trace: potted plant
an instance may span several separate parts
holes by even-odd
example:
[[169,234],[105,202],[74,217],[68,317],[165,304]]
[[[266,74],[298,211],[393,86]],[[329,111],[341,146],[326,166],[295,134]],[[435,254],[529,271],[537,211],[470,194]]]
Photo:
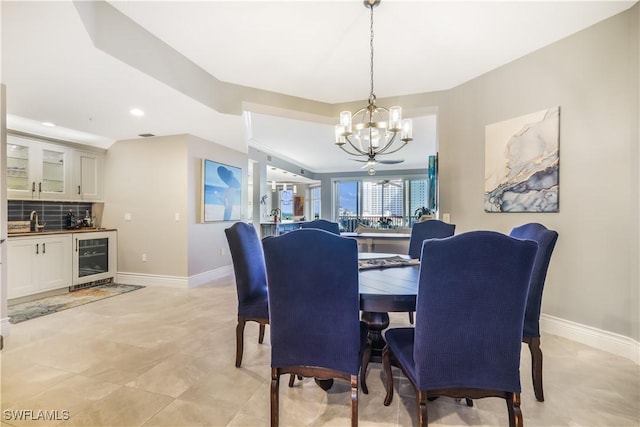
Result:
[[416,219],[420,219],[423,216],[427,216],[432,215],[432,211],[424,206],[419,208],[414,212],[414,215]]

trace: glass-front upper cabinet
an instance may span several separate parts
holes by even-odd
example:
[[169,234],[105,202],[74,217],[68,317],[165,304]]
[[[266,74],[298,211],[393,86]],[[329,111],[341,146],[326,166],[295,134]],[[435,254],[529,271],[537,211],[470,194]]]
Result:
[[70,159],[70,154],[66,148],[50,144],[33,141],[25,138],[21,138],[10,135],[7,142],[7,196],[11,199],[64,199],[68,197],[69,183],[69,168],[67,163]]
[[7,145],[7,188],[9,192],[13,191],[21,191],[28,192],[30,189],[30,185],[29,148],[28,146],[9,143]]

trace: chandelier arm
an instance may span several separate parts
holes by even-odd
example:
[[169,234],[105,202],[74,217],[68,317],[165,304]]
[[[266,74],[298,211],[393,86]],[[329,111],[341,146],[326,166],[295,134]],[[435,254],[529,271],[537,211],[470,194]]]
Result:
[[347,137],[346,135],[345,139],[349,144],[356,152],[361,153],[358,155],[368,155],[368,151],[363,149],[352,142],[348,135]]
[[390,151],[378,152],[377,154],[381,155],[385,155],[392,154],[398,151],[403,148],[407,145],[408,141],[403,141],[402,145],[395,149]]
[[[374,150],[374,154],[391,154],[386,151],[389,150],[393,144],[395,140],[397,133],[394,132],[392,136],[388,142],[383,146],[377,150]],[[397,151],[396,149],[392,152]]]
[[367,153],[360,150],[356,147],[347,139],[347,140],[352,148],[354,148],[355,152],[352,152],[345,148],[344,144],[339,145],[340,150],[341,149],[345,152],[350,155],[357,156],[367,155]]

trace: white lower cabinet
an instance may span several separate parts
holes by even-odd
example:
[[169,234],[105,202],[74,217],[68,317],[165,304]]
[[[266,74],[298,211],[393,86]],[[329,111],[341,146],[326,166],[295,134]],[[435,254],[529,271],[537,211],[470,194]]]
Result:
[[7,290],[9,299],[70,286],[72,281],[72,239],[70,233],[52,236],[24,237],[13,237],[7,241],[7,275],[8,283]]

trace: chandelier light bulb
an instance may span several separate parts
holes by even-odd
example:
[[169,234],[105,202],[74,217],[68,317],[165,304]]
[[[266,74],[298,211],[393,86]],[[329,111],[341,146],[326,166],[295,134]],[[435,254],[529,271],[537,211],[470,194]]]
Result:
[[404,141],[411,141],[412,139],[412,121],[409,119],[405,119],[403,120],[402,121],[402,125],[401,140]]
[[401,127],[402,117],[402,108],[398,106],[394,106],[389,109],[389,130],[393,132],[399,131]]
[[350,111],[344,111],[340,113],[340,125],[342,126],[343,130],[343,134],[351,134],[352,132],[352,115]]

